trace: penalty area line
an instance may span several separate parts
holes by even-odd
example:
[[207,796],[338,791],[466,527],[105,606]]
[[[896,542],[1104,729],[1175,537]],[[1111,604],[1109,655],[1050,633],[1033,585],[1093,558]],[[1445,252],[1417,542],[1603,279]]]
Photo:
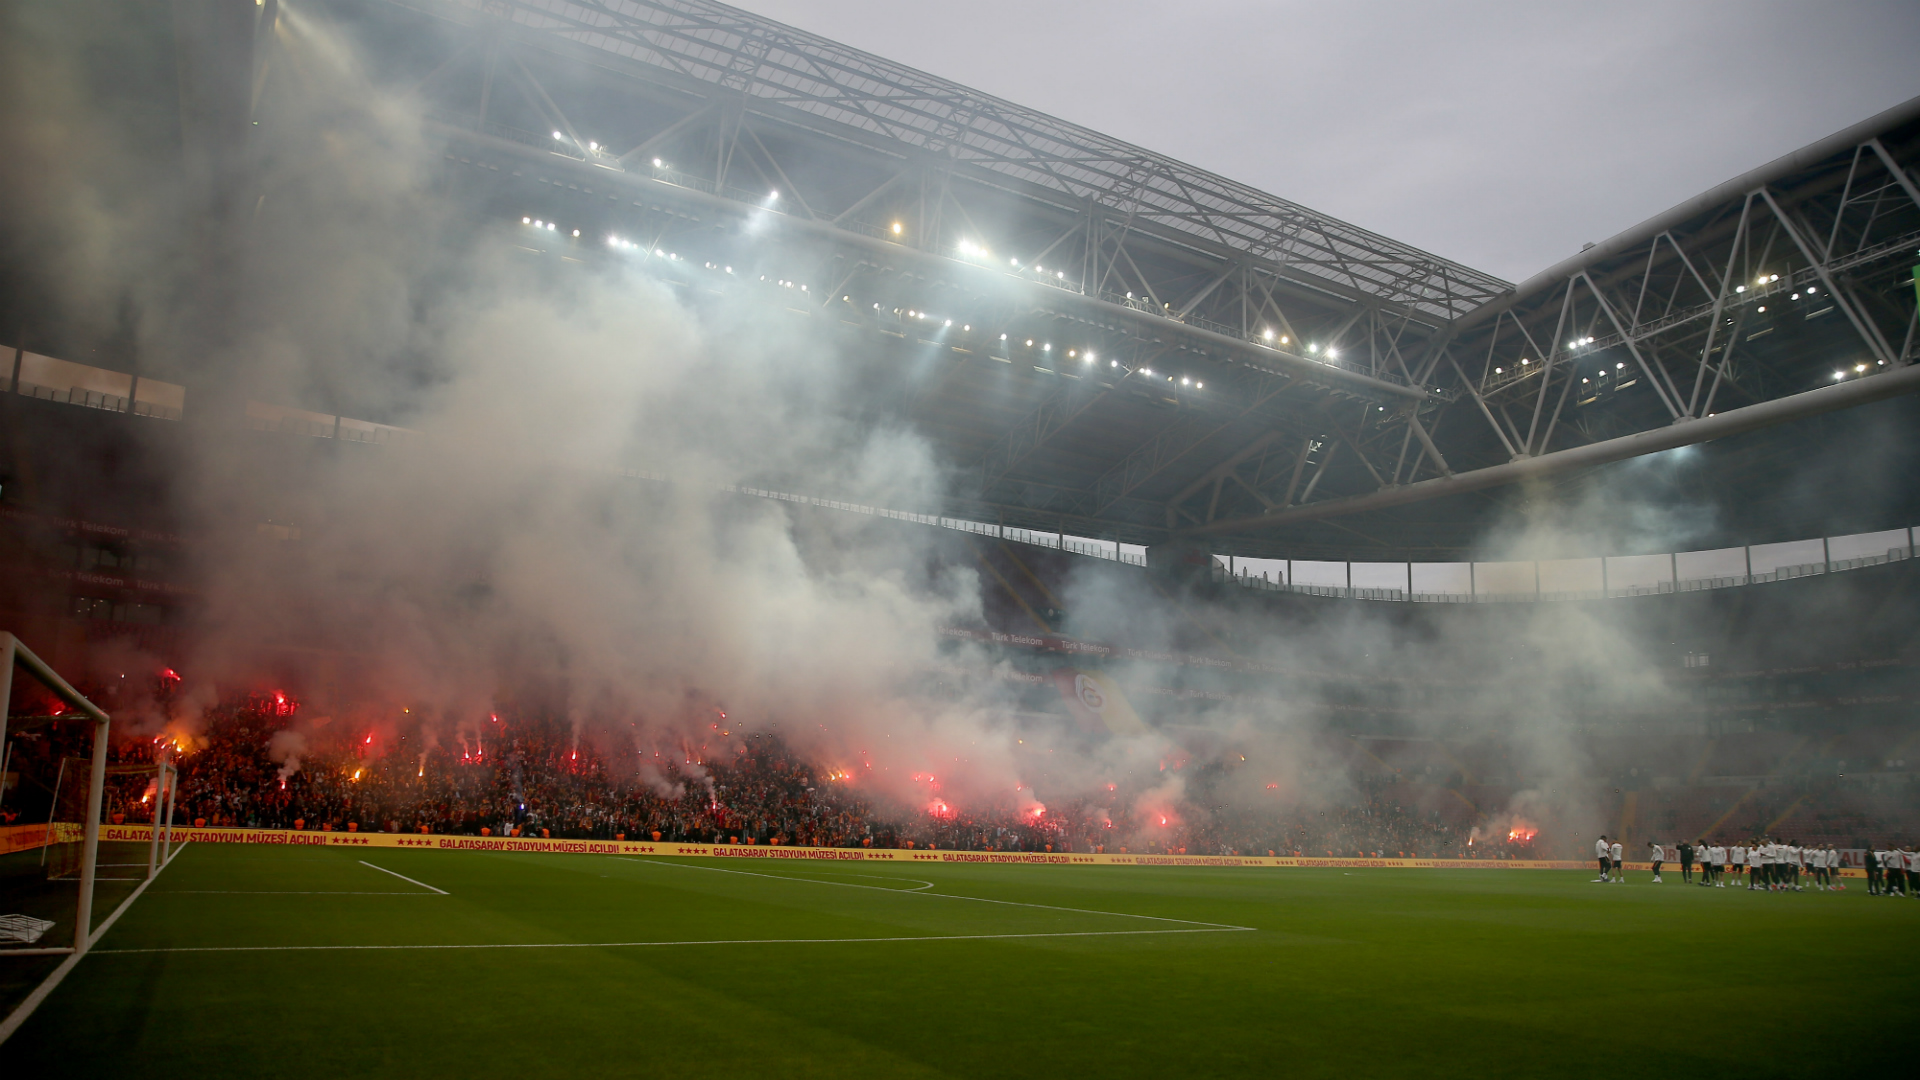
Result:
[[897,943],[1167,935],[1242,932],[1252,932],[1254,928],[1220,926],[1173,929],[950,935],[923,935],[833,938],[727,939],[568,943],[337,945],[197,946],[92,950],[95,955],[129,955],[142,954],[325,951],[439,951],[474,950],[632,948],[743,945],[795,945]]
[[400,874],[396,872],[359,859],[361,865],[386,873],[409,883],[441,895],[451,895],[446,891]]
[[1257,928],[1195,920],[1086,909],[931,892],[920,889],[902,890],[806,877],[796,874],[771,874],[674,862],[644,860],[613,855],[618,860],[654,866],[664,866],[785,881],[802,881],[814,884],[860,889],[905,895],[947,899],[1075,913],[1164,922],[1229,931],[1253,931]]

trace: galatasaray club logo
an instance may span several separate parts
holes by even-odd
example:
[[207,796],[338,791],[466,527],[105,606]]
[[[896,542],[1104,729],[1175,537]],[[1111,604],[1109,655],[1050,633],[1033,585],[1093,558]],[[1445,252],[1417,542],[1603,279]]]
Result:
[[1101,672],[1062,667],[1053,672],[1054,681],[1068,711],[1080,728],[1088,734],[1130,736],[1147,734],[1148,729],[1111,677]]
[[1106,705],[1106,698],[1099,686],[1084,673],[1076,673],[1074,680],[1075,694],[1084,706],[1095,713],[1102,713]]

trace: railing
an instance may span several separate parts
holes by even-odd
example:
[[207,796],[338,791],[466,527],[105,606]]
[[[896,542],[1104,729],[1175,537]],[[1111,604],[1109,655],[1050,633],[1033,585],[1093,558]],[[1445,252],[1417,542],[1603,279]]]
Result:
[[[1906,529],[1809,540],[1830,553],[1835,546],[1846,548],[1904,534],[1905,542],[1872,554],[1780,565],[1758,572],[1681,576],[1681,556],[1738,554],[1748,566],[1753,566],[1755,547],[1725,549],[1715,552],[1528,562],[1423,564],[1417,566],[1448,568],[1457,579],[1464,571],[1466,590],[1421,590],[1343,585],[1295,579],[1293,560],[1255,560],[1267,569],[1236,572],[1216,556],[1212,580],[1250,590],[1350,599],[1456,603],[1554,602],[1689,593],[1810,577],[1903,561],[1916,557],[1915,529]],[[1599,574],[1600,588],[1551,589],[1540,586],[1542,566],[1566,567],[1581,564]],[[1609,564],[1648,560],[1665,561],[1670,570],[1663,579],[1608,583]],[[1501,567],[1511,579],[1515,568],[1530,568],[1534,589],[1492,588],[1481,585],[1473,568]],[[1319,567],[1340,566],[1350,581],[1357,565],[1377,576],[1388,572],[1405,577],[1412,586],[1413,569],[1406,563],[1315,563]],[[1260,576],[1277,572],[1281,575],[1277,581]]]
[[[22,382],[17,390],[20,395],[40,400],[71,404],[110,412],[125,413],[130,409],[127,397],[108,394],[79,387],[58,389]],[[183,414],[180,409],[145,401],[136,401],[132,402],[132,415],[179,421]]]

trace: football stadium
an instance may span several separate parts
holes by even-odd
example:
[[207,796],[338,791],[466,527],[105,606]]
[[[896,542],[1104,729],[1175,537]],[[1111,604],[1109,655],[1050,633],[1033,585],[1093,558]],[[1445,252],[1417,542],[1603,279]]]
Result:
[[[716,0],[35,0],[4,14],[7,153],[0,178],[0,1070],[23,1076],[1542,1076],[1729,1069],[1757,1075],[1898,1075],[1920,923],[1920,97],[1860,116],[1785,154],[1751,153],[1715,184],[1513,282],[1079,123]],[[1703,129],[1734,118],[1705,91],[1668,107]]]

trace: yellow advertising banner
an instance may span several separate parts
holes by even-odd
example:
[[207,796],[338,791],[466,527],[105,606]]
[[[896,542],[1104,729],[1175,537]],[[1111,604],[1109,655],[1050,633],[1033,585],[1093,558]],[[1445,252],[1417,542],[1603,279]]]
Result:
[[42,847],[47,844],[61,844],[83,840],[83,830],[79,823],[57,822],[52,824],[20,825],[0,827],[0,854]]

